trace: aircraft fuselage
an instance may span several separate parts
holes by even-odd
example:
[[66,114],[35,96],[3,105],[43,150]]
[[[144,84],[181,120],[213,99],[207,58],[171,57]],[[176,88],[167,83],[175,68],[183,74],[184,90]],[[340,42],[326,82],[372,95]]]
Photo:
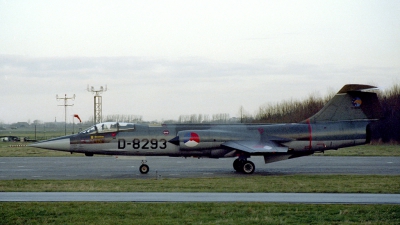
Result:
[[[156,156],[177,156],[190,157],[188,156],[217,158],[224,157],[232,157],[237,156],[236,151],[220,145],[228,141],[239,141],[243,140],[263,143],[263,140],[273,140],[279,142],[283,147],[287,147],[290,152],[308,152],[321,151],[362,144],[366,143],[367,135],[367,126],[370,121],[352,121],[350,122],[334,122],[311,124],[307,123],[259,125],[246,125],[242,124],[228,125],[197,125],[189,124],[165,125],[158,127],[150,127],[146,125],[134,124],[134,129],[127,131],[96,133],[81,133],[69,136],[70,141],[62,148],[57,150],[83,153],[117,155]],[[187,130],[199,136],[199,141],[196,146],[187,146],[184,142],[184,137],[179,137]],[[268,148],[268,144],[260,147]]]

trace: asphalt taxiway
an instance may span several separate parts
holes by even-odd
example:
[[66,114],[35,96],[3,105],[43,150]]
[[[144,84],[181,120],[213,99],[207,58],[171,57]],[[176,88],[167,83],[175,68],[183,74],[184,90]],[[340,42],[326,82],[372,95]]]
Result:
[[[0,180],[19,179],[58,179],[62,180],[77,179],[99,179],[122,178],[132,178],[151,179],[156,178],[209,177],[233,177],[252,176],[235,172],[232,166],[233,158],[214,159],[210,159],[158,157],[147,157],[147,163],[150,167],[150,172],[147,174],[140,174],[139,169],[141,161],[136,158],[124,157],[83,157],[0,157]],[[268,176],[269,175],[321,174],[351,174],[374,175],[400,175],[400,157],[338,157],[316,156],[307,156],[268,164],[264,164],[263,157],[253,157],[249,159],[255,163],[256,169],[255,174]]]
[[177,193],[153,192],[149,193],[139,192],[120,192],[116,193],[108,192],[4,192],[0,192],[0,202],[28,202],[32,201],[37,202],[246,202],[291,203],[324,204],[400,204],[400,194],[380,194],[326,193]]

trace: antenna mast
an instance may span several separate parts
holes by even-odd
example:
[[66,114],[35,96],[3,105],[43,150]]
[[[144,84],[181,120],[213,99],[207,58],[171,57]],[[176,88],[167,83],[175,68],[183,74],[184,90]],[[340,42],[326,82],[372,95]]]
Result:
[[66,132],[67,116],[66,117],[67,111],[67,106],[73,106],[75,104],[69,105],[67,103],[67,101],[70,100],[75,100],[75,95],[74,93],[73,97],[67,97],[67,94],[65,94],[65,97],[61,98],[63,97],[58,97],[58,95],[56,95],[56,99],[57,101],[62,99],[64,100],[64,104],[62,105],[57,105],[60,106],[64,106],[65,110],[65,136],[67,132]]
[[107,91],[107,87],[106,85],[104,89],[102,85],[99,90],[95,90],[93,86],[89,89],[89,84],[87,87],[87,91],[92,92],[94,95],[95,93],[94,100],[94,124],[97,124],[102,122],[102,96],[99,94],[101,94],[106,91]]

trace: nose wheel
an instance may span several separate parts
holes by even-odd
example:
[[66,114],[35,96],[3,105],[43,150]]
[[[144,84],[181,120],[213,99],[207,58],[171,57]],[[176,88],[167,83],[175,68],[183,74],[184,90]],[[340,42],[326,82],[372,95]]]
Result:
[[146,164],[144,163],[148,162],[144,160],[143,162],[142,160],[142,164],[139,168],[140,173],[143,174],[147,174],[149,171],[149,166]]

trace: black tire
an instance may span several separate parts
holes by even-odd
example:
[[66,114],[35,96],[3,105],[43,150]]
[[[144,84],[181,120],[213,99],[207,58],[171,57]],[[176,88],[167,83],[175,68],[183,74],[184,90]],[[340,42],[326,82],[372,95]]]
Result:
[[233,164],[233,168],[238,172],[242,172],[242,161],[238,159],[234,160]]
[[147,174],[149,171],[149,166],[145,164],[142,164],[139,168],[140,173],[143,174]]
[[250,161],[247,161],[243,163],[242,168],[242,172],[246,174],[251,174],[255,171],[255,167],[254,163]]

